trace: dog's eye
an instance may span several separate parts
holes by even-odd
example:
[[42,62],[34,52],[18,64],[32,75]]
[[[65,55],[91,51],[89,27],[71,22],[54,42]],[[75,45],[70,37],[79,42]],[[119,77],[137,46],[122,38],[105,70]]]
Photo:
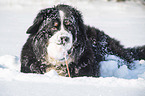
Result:
[[56,31],[58,29],[56,27],[52,27],[51,29],[52,31]]
[[69,25],[71,25],[71,21],[70,20],[66,20],[65,19],[64,24],[68,26]]

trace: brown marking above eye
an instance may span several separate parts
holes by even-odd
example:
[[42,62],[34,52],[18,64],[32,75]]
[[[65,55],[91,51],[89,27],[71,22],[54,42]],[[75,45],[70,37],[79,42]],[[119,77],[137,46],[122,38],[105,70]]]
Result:
[[58,26],[58,22],[54,22],[54,26],[58,27],[56,26]]

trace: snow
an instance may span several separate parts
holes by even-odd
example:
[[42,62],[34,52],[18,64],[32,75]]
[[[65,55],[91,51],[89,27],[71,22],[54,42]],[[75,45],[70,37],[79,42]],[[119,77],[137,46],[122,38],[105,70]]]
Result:
[[[109,61],[102,61],[101,64],[101,70],[100,68],[101,72],[101,76],[104,77],[115,77],[127,79],[131,79],[144,78],[145,80],[144,76],[145,72],[145,64],[144,60],[139,61],[139,60],[132,62],[136,65],[135,68],[132,70],[128,69],[126,65],[122,65],[126,63],[124,61],[120,59],[116,59],[116,57],[112,56],[110,56],[115,58],[111,59],[113,58],[109,59],[107,60]],[[119,69],[118,66],[118,65],[120,65]]]
[[69,4],[75,7],[81,11],[83,15],[84,22],[89,25],[94,26],[102,30],[111,37],[115,38],[121,42],[125,47],[129,47],[140,46],[145,44],[145,40],[144,38],[145,34],[144,29],[145,31],[145,6],[141,5],[140,2],[127,1],[127,2],[116,3],[115,1],[107,2],[107,0],[73,0],[67,1],[69,0],[40,0],[42,1],[36,0],[0,0],[0,26],[1,24],[0,31],[0,45],[1,43],[0,50],[0,96],[145,96],[145,60],[139,60],[134,62],[136,65],[134,70],[129,70],[126,65],[120,66],[118,69],[118,65],[123,65],[121,64],[126,63],[118,57],[112,55],[106,56],[106,61],[101,62],[101,77],[97,78],[91,77],[82,77],[72,78],[59,76],[55,70],[51,70],[51,71],[43,75],[39,74],[26,74],[20,72],[20,55],[21,49],[23,45],[26,41],[28,35],[25,33],[27,29],[32,23],[34,18],[39,11],[39,10],[44,8],[53,6],[60,3]]

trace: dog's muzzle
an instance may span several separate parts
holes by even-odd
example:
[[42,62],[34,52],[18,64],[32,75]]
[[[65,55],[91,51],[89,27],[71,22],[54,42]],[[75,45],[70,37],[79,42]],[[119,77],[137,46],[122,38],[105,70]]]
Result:
[[59,39],[57,44],[59,45],[63,45],[64,47],[68,42],[69,44],[70,38],[67,36],[61,36]]

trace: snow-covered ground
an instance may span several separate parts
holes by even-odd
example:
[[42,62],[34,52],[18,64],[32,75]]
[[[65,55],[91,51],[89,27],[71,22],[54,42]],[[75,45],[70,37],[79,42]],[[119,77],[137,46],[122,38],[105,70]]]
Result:
[[143,60],[133,62],[137,65],[135,70],[128,70],[126,66],[122,66],[118,69],[117,63],[120,59],[113,56],[107,56],[108,61],[101,62],[101,78],[85,77],[71,78],[58,76],[58,74],[53,70],[43,75],[37,74],[25,74],[20,72],[20,55],[21,49],[26,40],[28,36],[25,33],[27,29],[32,23],[34,18],[40,9],[53,6],[60,3],[69,4],[77,8],[82,12],[85,23],[89,25],[94,26],[100,29],[105,31],[105,33],[112,37],[117,39],[126,47],[131,47],[145,45],[145,6],[141,5],[140,2],[133,2],[117,3],[113,1],[109,2],[106,0],[95,0],[97,1],[89,0],[69,0],[71,1],[65,0],[40,0],[42,1],[36,0],[0,0],[0,45],[0,96],[145,96],[145,61]]

